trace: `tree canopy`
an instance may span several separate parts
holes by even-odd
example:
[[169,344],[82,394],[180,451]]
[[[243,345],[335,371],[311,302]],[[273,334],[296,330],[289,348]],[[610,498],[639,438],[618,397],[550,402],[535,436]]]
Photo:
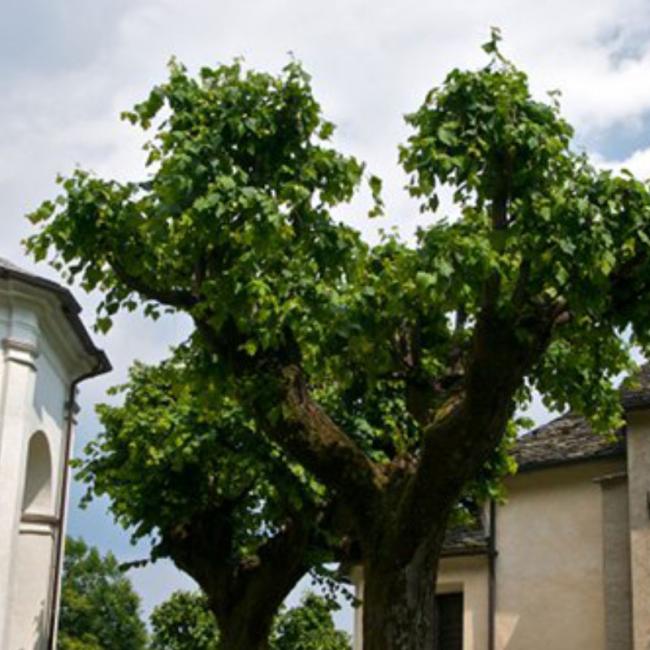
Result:
[[331,607],[327,600],[313,593],[306,593],[303,597],[300,605],[280,613],[275,622],[271,645],[271,650],[351,650],[350,640],[347,634],[335,628]]
[[335,558],[342,550],[342,535],[334,525],[337,500],[329,498],[324,488],[271,441],[257,435],[249,417],[230,396],[217,393],[204,381],[202,354],[187,346],[177,349],[173,357],[157,366],[134,365],[127,384],[114,389],[125,396],[122,406],[99,405],[98,410],[104,431],[86,447],[86,456],[75,464],[81,469],[76,476],[88,484],[87,500],[104,494],[110,497],[110,508],[120,525],[132,530],[134,539],[147,537],[153,540],[152,557],[167,556],[196,580],[208,596],[226,643],[232,643],[231,634],[242,634],[247,630],[265,640],[269,636],[274,614],[302,576],[309,571],[324,573],[324,563]]
[[195,593],[183,591],[178,591],[172,594],[170,598],[155,608],[151,616],[151,637],[150,650],[219,650],[218,638],[219,634],[215,619],[208,607],[206,597],[199,592]]
[[[220,650],[218,630],[214,618],[209,609],[205,596],[197,592],[179,592],[174,593],[170,598],[155,609],[151,617],[152,634],[150,650]],[[269,650],[351,650],[348,634],[336,629],[332,617],[331,607],[327,600],[313,593],[307,592],[299,605],[289,609],[282,610],[275,619]]]
[[62,588],[58,642],[59,650],[113,650],[117,648],[128,650],[146,650],[146,629],[140,617],[140,599],[121,570],[115,557],[110,552],[102,557],[97,549],[89,546],[81,539],[68,538],[66,544]]
[[121,406],[102,404],[96,408],[104,431],[86,446],[84,458],[74,462],[79,469],[76,477],[89,484],[86,501],[96,495],[109,495],[111,509],[119,523],[133,531],[134,538],[152,537],[154,541],[154,559],[160,554],[167,555],[183,528],[202,518],[212,520],[217,528],[221,519],[227,520],[228,538],[220,552],[227,563],[242,561],[275,536],[288,516],[311,508],[313,515],[326,505],[324,489],[298,465],[291,462],[277,445],[256,435],[253,424],[230,396],[216,393],[206,384],[201,385],[201,358],[185,346],[157,367],[137,363],[130,369],[129,382],[111,391],[124,396]]
[[[553,409],[569,407],[586,415],[603,431],[620,423],[620,408],[611,378],[633,366],[632,346],[647,349],[650,332],[650,189],[630,174],[600,170],[572,146],[573,130],[561,116],[556,96],[544,101],[531,94],[526,76],[501,54],[497,30],[485,46],[490,61],[479,70],[453,70],[407,119],[412,134],[400,149],[400,161],[409,176],[408,191],[430,221],[410,243],[393,234],[371,247],[356,231],[332,217],[332,209],[351,198],[365,174],[363,165],[329,146],[333,125],[323,118],[303,67],[292,61],[279,76],[245,70],[240,62],[201,70],[196,78],[178,63],[171,63],[169,79],[123,117],[154,134],[148,144],[147,178],[126,183],[101,179],[81,169],[60,180],[62,191],[56,201],[47,201],[30,216],[38,231],[27,242],[36,259],[50,258],[69,280],[102,293],[97,325],[106,332],[115,312],[139,308],[154,318],[166,310],[187,312],[196,324],[191,344],[206,354],[204,386],[236,404],[261,439],[271,441],[344,503],[350,533],[360,544],[365,579],[364,642],[371,650],[431,648],[435,632],[433,580],[448,519],[467,490],[508,466],[504,456],[515,413],[536,389]],[[455,209],[451,215],[439,214],[439,191],[450,187]],[[382,211],[380,180],[370,176],[376,215]]]

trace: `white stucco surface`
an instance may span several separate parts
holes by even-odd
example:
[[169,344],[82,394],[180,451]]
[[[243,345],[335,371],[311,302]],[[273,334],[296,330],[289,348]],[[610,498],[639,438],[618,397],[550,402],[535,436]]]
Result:
[[0,529],[0,649],[5,650],[45,650],[51,633],[58,540],[63,531],[62,494],[66,457],[71,391],[75,380],[94,369],[98,359],[87,351],[63,311],[59,296],[47,289],[3,277],[0,283],[0,508],[4,522]]

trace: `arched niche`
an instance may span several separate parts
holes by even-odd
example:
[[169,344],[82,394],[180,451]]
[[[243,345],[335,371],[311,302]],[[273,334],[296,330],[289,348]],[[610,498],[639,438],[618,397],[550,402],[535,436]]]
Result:
[[44,433],[36,432],[31,437],[29,442],[23,500],[23,514],[48,514],[51,509],[52,481],[52,464],[49,443]]

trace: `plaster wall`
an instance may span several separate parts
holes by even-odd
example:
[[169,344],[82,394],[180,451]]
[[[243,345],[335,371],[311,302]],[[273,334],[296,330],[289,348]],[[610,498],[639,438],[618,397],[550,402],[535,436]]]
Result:
[[611,475],[600,481],[602,487],[604,564],[605,582],[604,587],[606,616],[605,614],[606,642],[607,650],[632,650],[632,609],[631,586],[631,568],[629,526],[628,483],[626,474]]
[[[37,435],[46,438],[50,456],[50,474],[49,499],[30,508],[21,503],[21,513],[14,555],[14,571],[10,600],[9,649],[45,650],[51,621],[52,592],[55,560],[55,542],[61,526],[60,492],[63,488],[62,476],[65,461],[66,401],[69,390],[70,378],[54,353],[46,335],[42,332],[39,341],[39,353],[36,361],[36,374],[33,397],[29,404],[25,417],[28,440]],[[25,452],[22,462],[24,468],[29,469],[29,458]],[[24,476],[22,488],[23,495],[26,489],[28,477]]]
[[625,460],[587,463],[519,474],[508,482],[508,502],[497,513],[497,543],[498,557],[496,567],[497,593],[496,650],[606,650],[604,578],[603,513],[601,486],[593,479],[625,470]]
[[2,344],[0,355],[2,367],[2,383],[0,387],[0,508],[4,525],[0,527],[0,648],[12,650],[9,639],[9,624],[11,617],[11,609],[16,606],[11,597],[15,578],[16,558],[25,472],[25,460],[29,433],[28,424],[28,415],[34,391],[36,368],[34,361],[38,336],[37,320],[29,310],[0,303],[0,340]]
[[462,592],[464,608],[463,629],[463,650],[484,650],[488,648],[488,561],[486,555],[474,556],[443,558],[440,563],[437,589],[437,593],[447,593]]
[[650,470],[650,413],[645,411],[628,413],[627,439],[628,443],[628,481],[631,565],[633,612],[633,650],[650,650]]
[[46,650],[50,623],[50,611],[49,607],[52,570],[52,557],[54,549],[55,534],[51,526],[34,524],[21,524],[15,560],[16,564],[16,579],[13,584],[12,603],[21,603],[25,606],[11,608],[9,625],[10,637],[8,648],[12,650]]
[[[2,346],[0,357],[0,510],[7,525],[0,526],[0,649],[5,650],[45,650],[49,636],[52,610],[56,541],[62,530],[60,506],[67,431],[67,403],[72,382],[88,366],[88,359],[79,353],[79,342],[73,339],[57,302],[18,285],[10,288],[0,287],[0,339]],[[37,498],[25,499],[25,494],[36,494]]]

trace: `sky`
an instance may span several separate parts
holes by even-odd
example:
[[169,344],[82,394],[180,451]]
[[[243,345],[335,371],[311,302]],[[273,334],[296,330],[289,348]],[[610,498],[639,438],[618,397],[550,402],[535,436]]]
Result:
[[[326,116],[337,124],[335,146],[366,161],[370,170],[384,179],[387,217],[379,225],[399,228],[407,237],[422,220],[415,203],[404,192],[405,177],[397,165],[397,147],[408,135],[402,116],[418,107],[427,91],[455,67],[478,67],[487,61],[479,45],[488,39],[490,25],[502,28],[505,54],[528,73],[534,93],[542,99],[547,91],[560,89],[564,116],[576,127],[575,147],[588,153],[597,164],[615,168],[624,166],[644,178],[650,176],[650,3],[645,0],[465,0],[236,0],[0,0],[0,125],[0,256],[56,280],[56,276],[45,266],[34,267],[20,244],[31,229],[24,215],[55,193],[55,177],[80,165],[104,176],[122,179],[143,177],[142,137],[119,119],[119,113],[145,97],[151,87],[165,78],[166,64],[173,55],[193,70],[243,56],[249,66],[277,73],[293,53],[313,76],[313,84]],[[118,317],[108,337],[94,336],[116,367],[110,375],[87,383],[80,392],[81,413],[76,452],[99,431],[92,406],[105,399],[106,388],[123,380],[133,359],[155,363],[188,334],[189,322],[180,316],[153,323],[135,315]],[[81,488],[73,485],[69,531],[126,561],[146,557],[147,545],[130,546],[128,533],[115,526],[102,501],[83,512],[77,507]],[[191,582],[166,561],[130,573],[147,613],[177,588],[191,587]],[[366,223],[364,197],[338,214],[372,238],[377,228]],[[75,291],[90,325],[97,298]],[[339,624],[350,629],[350,611],[338,616]]]

